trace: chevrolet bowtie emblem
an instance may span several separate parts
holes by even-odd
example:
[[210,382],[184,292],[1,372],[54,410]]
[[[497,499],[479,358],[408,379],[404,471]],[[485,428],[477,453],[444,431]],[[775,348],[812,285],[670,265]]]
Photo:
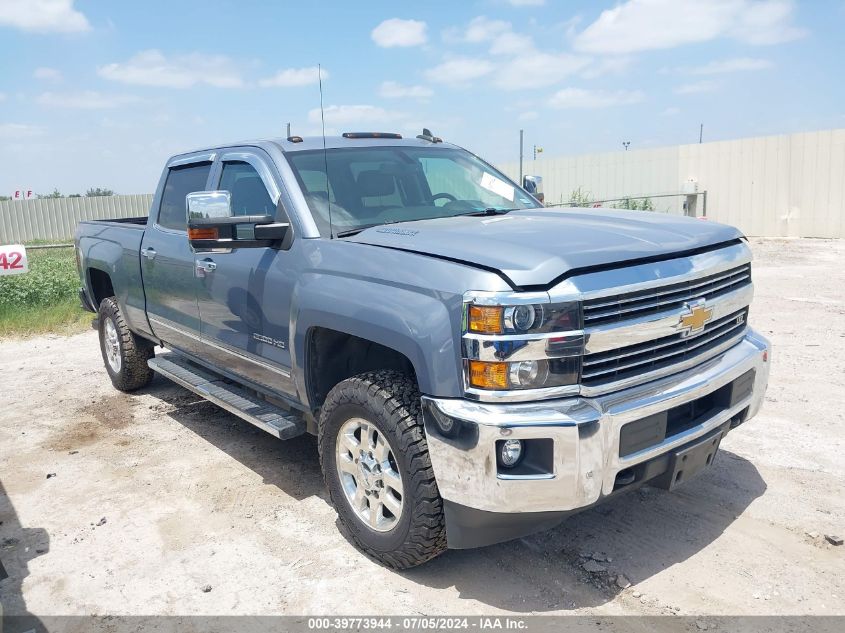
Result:
[[704,299],[698,299],[685,304],[687,312],[681,314],[678,325],[679,330],[684,337],[700,333],[711,319],[713,314],[713,309],[706,307]]

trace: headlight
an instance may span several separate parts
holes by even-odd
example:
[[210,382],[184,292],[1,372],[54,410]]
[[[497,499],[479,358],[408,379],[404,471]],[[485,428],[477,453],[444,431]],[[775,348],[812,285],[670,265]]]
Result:
[[[546,293],[513,293],[503,296],[486,294],[480,297],[469,293],[464,304],[462,346],[465,378],[468,394],[474,397],[483,397],[485,392],[510,392],[556,388],[571,388],[579,383],[584,343],[580,302],[549,303]],[[545,392],[546,397],[562,394],[560,389]]]
[[482,334],[519,334],[577,330],[581,328],[580,306],[576,301],[556,304],[527,304],[508,306],[498,306],[467,304],[465,315],[465,329],[470,332]]

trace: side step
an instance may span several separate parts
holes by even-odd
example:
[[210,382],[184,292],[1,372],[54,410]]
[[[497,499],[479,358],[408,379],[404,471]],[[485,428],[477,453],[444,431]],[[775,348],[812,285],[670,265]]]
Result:
[[173,353],[169,353],[149,360],[148,364],[151,369],[224,409],[281,439],[289,439],[306,433],[306,421],[295,414],[275,406],[251,394],[244,389],[208,371]]

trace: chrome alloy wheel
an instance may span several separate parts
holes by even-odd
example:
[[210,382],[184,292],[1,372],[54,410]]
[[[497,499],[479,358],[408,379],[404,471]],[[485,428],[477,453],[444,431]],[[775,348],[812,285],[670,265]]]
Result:
[[104,343],[107,360],[111,368],[114,373],[119,373],[121,369],[122,363],[119,338],[117,330],[112,319],[107,317],[104,324]]
[[403,483],[392,448],[384,435],[372,424],[362,418],[352,418],[344,423],[339,430],[336,443],[336,465],[340,483],[348,502],[361,521],[373,530],[387,532],[394,528],[400,519],[403,509]]

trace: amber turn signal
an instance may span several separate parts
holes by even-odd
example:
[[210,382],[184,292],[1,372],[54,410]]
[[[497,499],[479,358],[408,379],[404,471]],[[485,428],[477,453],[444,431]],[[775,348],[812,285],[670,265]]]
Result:
[[484,389],[501,390],[508,389],[508,363],[502,362],[494,362],[474,361],[469,362],[470,368],[470,386]]
[[217,228],[188,228],[188,237],[192,240],[217,240],[219,234]]
[[470,305],[469,310],[468,331],[489,334],[498,334],[503,332],[502,322],[503,308],[500,306],[486,306]]

